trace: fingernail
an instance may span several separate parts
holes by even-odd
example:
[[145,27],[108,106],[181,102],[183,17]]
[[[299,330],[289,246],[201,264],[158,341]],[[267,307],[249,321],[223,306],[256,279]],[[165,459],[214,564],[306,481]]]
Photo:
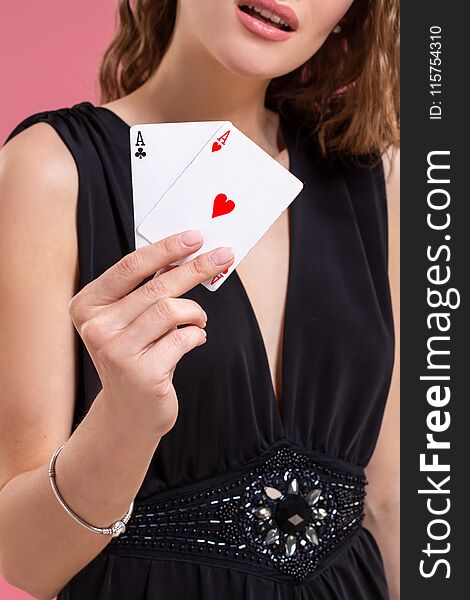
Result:
[[195,245],[199,243],[203,240],[203,236],[201,230],[188,230],[180,235],[180,241],[186,246],[191,246]]
[[219,266],[224,264],[232,259],[234,252],[232,247],[221,247],[213,252],[210,256],[212,261]]

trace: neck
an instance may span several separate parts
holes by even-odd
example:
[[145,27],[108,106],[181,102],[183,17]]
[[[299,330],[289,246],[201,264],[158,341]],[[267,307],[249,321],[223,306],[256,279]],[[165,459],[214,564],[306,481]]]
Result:
[[264,106],[265,96],[270,79],[245,78],[230,71],[214,58],[199,41],[185,35],[180,35],[176,24],[174,34],[163,58],[153,75],[135,93],[139,98],[140,111],[152,122],[166,122],[220,120],[229,120],[244,133],[265,149],[275,150],[278,146],[279,116]]

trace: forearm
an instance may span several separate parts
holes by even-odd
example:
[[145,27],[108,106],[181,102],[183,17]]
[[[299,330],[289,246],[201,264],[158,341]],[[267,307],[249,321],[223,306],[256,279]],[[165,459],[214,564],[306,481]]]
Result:
[[[74,575],[91,561],[110,541],[111,537],[91,532],[74,521],[61,507],[53,493],[49,480],[47,463],[33,470],[19,475],[10,480],[0,492],[0,566],[2,574],[9,582],[39,598],[52,598]],[[85,417],[69,439],[57,458],[56,467],[56,482],[61,495],[74,512],[95,526],[105,527],[118,519],[125,513],[140,487],[154,452],[159,442],[159,437],[140,423],[121,419],[101,391]]]
[[366,513],[363,526],[370,530],[378,544],[383,558],[387,581],[389,589],[390,600],[399,600],[400,596],[400,544],[399,540],[400,530],[400,524],[399,503],[373,511],[366,509]]

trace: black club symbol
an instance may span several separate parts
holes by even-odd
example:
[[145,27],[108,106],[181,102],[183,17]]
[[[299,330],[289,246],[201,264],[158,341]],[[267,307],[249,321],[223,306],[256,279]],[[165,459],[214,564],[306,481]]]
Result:
[[139,148],[135,155],[137,158],[141,159],[145,157],[146,157],[146,152],[141,148]]

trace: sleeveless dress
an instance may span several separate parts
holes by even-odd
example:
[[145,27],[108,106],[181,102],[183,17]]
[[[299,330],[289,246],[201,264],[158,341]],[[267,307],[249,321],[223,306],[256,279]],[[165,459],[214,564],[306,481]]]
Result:
[[[70,580],[58,595],[58,600],[165,600],[170,599],[217,600],[270,598],[280,600],[379,600],[388,598],[382,558],[373,534],[362,526],[365,488],[364,471],[376,444],[391,379],[394,346],[392,310],[387,269],[387,206],[382,163],[365,167],[338,160],[333,166],[300,140],[300,128],[283,115],[280,122],[290,157],[290,170],[305,183],[303,190],[289,207],[290,259],[282,352],[282,411],[277,404],[262,334],[249,298],[236,269],[214,294],[199,285],[183,295],[198,302],[208,314],[207,342],[182,357],[173,375],[180,406],[176,425],[160,442],[135,501],[134,512],[124,534],[111,540],[104,550]],[[36,122],[50,123],[74,157],[79,174],[78,225],[80,289],[135,248],[128,125],[112,111],[83,101],[73,106],[33,114],[17,125],[6,141]],[[74,430],[100,390],[100,379],[78,334],[78,376]]]

